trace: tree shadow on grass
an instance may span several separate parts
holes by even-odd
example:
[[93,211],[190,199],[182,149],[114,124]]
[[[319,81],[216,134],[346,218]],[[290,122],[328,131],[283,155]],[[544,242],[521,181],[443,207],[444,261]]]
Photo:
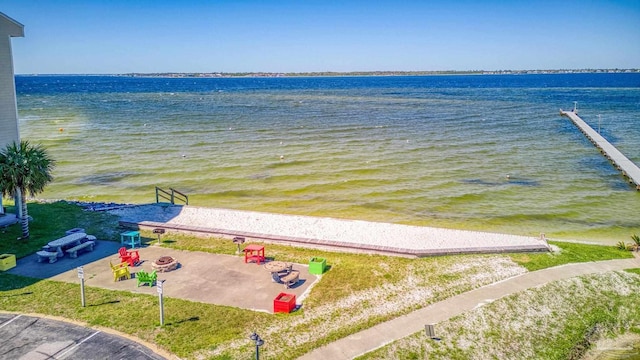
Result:
[[6,273],[0,275],[0,291],[11,291],[30,286],[42,280],[41,279],[11,274]]

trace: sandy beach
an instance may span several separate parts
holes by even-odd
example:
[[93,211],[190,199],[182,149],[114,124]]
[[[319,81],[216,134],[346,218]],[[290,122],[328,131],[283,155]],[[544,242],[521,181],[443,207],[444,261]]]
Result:
[[119,216],[123,224],[144,228],[163,227],[171,230],[215,234],[223,236],[244,236],[251,239],[289,243],[305,246],[325,247],[420,256],[467,253],[492,253],[522,251],[547,251],[547,242],[541,238],[494,233],[437,228],[333,218],[290,215],[190,206],[173,206],[150,204],[110,210],[112,214]]

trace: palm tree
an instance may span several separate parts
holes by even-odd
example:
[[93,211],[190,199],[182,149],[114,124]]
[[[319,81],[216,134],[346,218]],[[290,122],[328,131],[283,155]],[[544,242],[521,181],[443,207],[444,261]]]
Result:
[[52,173],[55,163],[55,161],[49,157],[45,149],[40,145],[31,145],[28,141],[24,140],[19,144],[13,143],[6,146],[6,148],[0,151],[0,190],[3,196],[15,196],[16,200],[16,206],[19,210],[19,216],[22,227],[22,239],[29,239],[29,223],[27,210],[26,197],[27,191],[32,197],[43,191],[45,186],[53,180]]

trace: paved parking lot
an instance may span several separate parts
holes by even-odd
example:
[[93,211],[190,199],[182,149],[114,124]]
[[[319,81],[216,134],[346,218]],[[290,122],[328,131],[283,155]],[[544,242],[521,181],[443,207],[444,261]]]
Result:
[[158,359],[167,359],[147,347],[124,337],[102,331],[52,319],[13,314],[0,313],[0,359],[17,359],[28,360],[51,359],[81,359],[85,360],[98,359],[133,359],[137,360]]

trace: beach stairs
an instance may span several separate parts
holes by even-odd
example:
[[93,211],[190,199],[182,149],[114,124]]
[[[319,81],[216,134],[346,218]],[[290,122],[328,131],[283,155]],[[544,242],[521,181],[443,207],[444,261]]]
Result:
[[185,204],[183,205],[188,205],[188,196],[181,192],[172,188],[169,188],[169,191],[156,186],[155,188],[156,194],[156,203],[161,204],[170,203],[171,205],[175,205],[177,200],[178,201]]

